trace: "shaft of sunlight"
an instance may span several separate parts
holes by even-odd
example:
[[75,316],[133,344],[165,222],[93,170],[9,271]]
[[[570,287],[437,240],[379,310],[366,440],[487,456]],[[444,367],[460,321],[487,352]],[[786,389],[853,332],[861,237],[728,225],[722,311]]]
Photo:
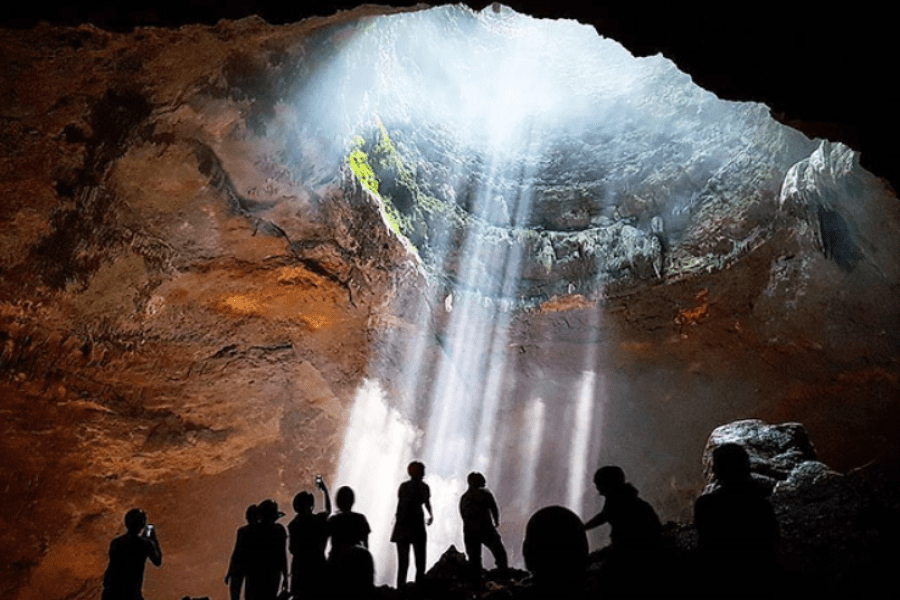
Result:
[[[368,127],[375,120],[413,122],[423,127],[435,125],[482,149],[483,170],[477,178],[459,170],[465,161],[449,161],[447,179],[473,181],[465,209],[473,221],[460,237],[447,229],[428,233],[433,265],[456,264],[455,273],[418,314],[431,315],[434,307],[444,308],[446,319],[437,331],[427,317],[405,341],[401,329],[394,333],[394,347],[402,348],[401,382],[391,387],[398,397],[387,398],[375,380],[365,383],[356,398],[342,453],[338,479],[356,488],[359,510],[368,515],[372,528],[371,545],[379,583],[394,582],[395,557],[389,539],[397,489],[409,460],[420,459],[426,464],[426,482],[431,487],[434,523],[428,531],[428,568],[452,544],[462,548],[462,525],[457,508],[467,473],[474,470],[484,473],[494,490],[511,532],[519,536],[529,514],[543,504],[566,502],[580,511],[591,456],[596,380],[593,354],[587,357],[575,392],[563,398],[537,394],[514,398],[517,352],[511,343],[512,303],[516,302],[524,267],[525,231],[518,228],[529,221],[536,192],[533,183],[548,161],[547,128],[567,128],[594,116],[606,97],[632,82],[622,68],[625,51],[616,44],[598,38],[593,30],[571,22],[541,22],[508,10],[472,13],[460,6],[381,17],[353,35],[322,79],[334,78],[343,92],[335,96],[340,132]],[[578,73],[587,59],[606,86],[600,91],[579,82]],[[583,54],[584,43],[610,47],[605,60]],[[506,540],[510,555],[517,558],[520,539]],[[548,391],[570,388],[548,381]],[[541,472],[548,467],[555,471],[550,478]]]
[[576,403],[574,407],[573,432],[569,454],[569,471],[567,493],[567,505],[577,512],[581,512],[585,487],[590,436],[591,430],[593,424],[592,415],[594,407],[594,391],[596,376],[595,371],[585,371],[582,376],[577,393]]
[[335,489],[346,484],[355,491],[356,500],[353,510],[365,515],[370,525],[369,547],[376,565],[376,577],[385,583],[392,577],[393,549],[389,541],[396,501],[396,496],[386,491],[393,487],[399,473],[403,473],[412,457],[411,453],[420,432],[395,409],[388,405],[384,392],[377,381],[366,379],[356,395],[346,430]]

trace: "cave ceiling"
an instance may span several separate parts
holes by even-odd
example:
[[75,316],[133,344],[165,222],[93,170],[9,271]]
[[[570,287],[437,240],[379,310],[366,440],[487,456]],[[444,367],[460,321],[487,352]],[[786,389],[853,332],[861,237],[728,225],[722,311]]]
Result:
[[[435,490],[452,490],[443,465],[485,464],[499,497],[529,496],[536,502],[596,500],[579,473],[595,466],[569,457],[579,443],[583,460],[620,463],[665,518],[689,519],[706,434],[721,423],[744,417],[805,423],[823,461],[842,471],[878,462],[896,470],[900,387],[900,211],[894,191],[895,95],[887,77],[871,74],[887,62],[887,19],[860,11],[848,15],[755,5],[742,12],[619,4],[509,2],[533,16],[577,18],[635,54],[656,91],[620,99],[621,80],[534,129],[541,156],[519,152],[520,143],[482,144],[494,121],[470,125],[423,118],[427,105],[465,107],[466,98],[428,96],[409,75],[429,61],[429,35],[403,36],[416,11],[373,28],[380,7],[329,17],[351,3],[266,4],[187,2],[126,7],[100,1],[66,9],[24,6],[4,15],[2,66],[0,258],[0,408],[3,412],[0,538],[0,590],[18,598],[83,597],[103,573],[105,545],[127,506],[139,503],[152,513],[166,542],[168,571],[147,575],[155,595],[216,595],[245,505],[268,494],[285,503],[317,473],[354,482],[362,500],[380,495],[378,485],[358,482],[376,472],[399,478],[403,470],[360,441],[356,471],[347,466],[345,432],[371,443],[393,440],[424,453]],[[498,36],[458,40],[464,75],[486,66]],[[538,100],[550,97],[515,88],[535,85],[514,73],[481,86]],[[545,79],[581,69],[593,59],[587,52],[577,60],[547,61]],[[345,100],[357,80],[372,82],[364,107],[377,106],[376,119]],[[463,9],[442,12],[456,33],[484,23]],[[317,69],[335,59],[339,84],[318,94]],[[522,526],[530,505],[510,501],[503,506],[511,531]],[[600,112],[620,128],[594,124],[575,131],[566,119]],[[514,283],[507,283],[495,257],[516,257]],[[523,213],[513,201],[525,195],[535,199]],[[36,20],[107,27],[33,25]],[[469,236],[485,253],[463,253]],[[376,72],[365,59],[377,53],[384,69]],[[362,396],[373,412],[357,419]],[[531,440],[554,439],[541,453]]]
[[[755,2],[735,13],[692,4],[648,5],[631,2],[551,2],[544,0],[515,0],[505,3],[521,12],[538,17],[576,19],[593,25],[600,34],[617,40],[638,57],[662,52],[701,85],[726,99],[766,102],[775,116],[810,135],[844,142],[863,152],[862,163],[897,186],[900,176],[896,170],[893,149],[898,130],[894,109],[898,101],[897,90],[880,72],[896,57],[889,9],[865,5],[846,11],[825,10],[813,3]],[[310,16],[325,15],[361,4],[347,0],[306,2],[291,6],[278,2],[252,2],[155,1],[132,6],[105,0],[93,0],[64,8],[54,3],[22,3],[4,11],[0,23],[15,27],[30,26],[40,20],[72,24],[89,22],[116,30],[138,26],[175,26],[187,23],[214,23],[221,18],[236,19],[256,13],[272,23],[287,23]],[[481,1],[464,3],[479,9],[491,3]],[[412,6],[418,3],[400,0],[391,6]]]

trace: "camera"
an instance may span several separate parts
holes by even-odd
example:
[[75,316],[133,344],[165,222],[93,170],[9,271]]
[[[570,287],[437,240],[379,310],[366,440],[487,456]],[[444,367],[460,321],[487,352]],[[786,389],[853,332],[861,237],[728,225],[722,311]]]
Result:
[[145,529],[145,533],[146,537],[152,537],[154,532],[155,526],[152,524],[148,524]]

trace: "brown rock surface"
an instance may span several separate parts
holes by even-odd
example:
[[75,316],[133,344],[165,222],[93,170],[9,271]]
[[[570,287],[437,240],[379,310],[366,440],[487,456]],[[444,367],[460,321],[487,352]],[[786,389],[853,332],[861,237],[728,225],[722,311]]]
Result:
[[[252,88],[260,71],[272,73],[322,21],[279,27],[251,20],[116,34],[88,27],[0,31],[0,196],[0,506],[0,592],[23,599],[97,597],[108,543],[129,506],[143,506],[157,525],[165,556],[163,571],[147,570],[146,596],[225,595],[221,579],[245,505],[271,495],[286,509],[293,494],[317,473],[334,474],[348,411],[360,382],[377,367],[386,378],[400,377],[402,349],[415,335],[425,340],[432,362],[441,351],[430,327],[441,330],[440,310],[429,325],[412,324],[425,286],[406,247],[390,231],[371,197],[337,173],[301,178],[280,163],[277,144],[254,124],[259,113],[279,106],[239,91]],[[848,272],[824,255],[804,215],[785,212],[781,229],[727,268],[595,298],[558,297],[513,317],[503,395],[513,399],[539,386],[562,395],[580,374],[586,346],[593,346],[607,389],[600,461],[620,463],[664,517],[682,517],[702,484],[698,464],[707,434],[718,424],[745,417],[804,422],[823,461],[840,471],[874,460],[897,465],[900,379],[897,277],[866,265]],[[894,202],[882,223],[899,223]],[[510,401],[508,418],[522,410]]]
[[[304,207],[289,218],[290,234],[320,225],[306,214],[311,191],[266,170],[266,147],[245,134],[241,103],[196,93],[218,75],[229,54],[265,43],[268,35],[297,36],[303,28],[268,28],[253,20],[215,30],[201,27],[117,35],[87,27],[3,33],[4,86],[8,99],[3,117],[2,299],[3,482],[2,589],[23,598],[93,596],[105,565],[106,546],[129,506],[143,506],[157,525],[165,555],[166,579],[148,572],[147,589],[154,595],[214,593],[225,571],[233,533],[246,505],[271,495],[284,503],[316,473],[332,473],[340,448],[344,410],[367,366],[370,306],[333,273],[293,253],[285,234],[275,235],[240,205],[255,193],[287,195]],[[377,281],[372,281],[369,296],[378,299]]]

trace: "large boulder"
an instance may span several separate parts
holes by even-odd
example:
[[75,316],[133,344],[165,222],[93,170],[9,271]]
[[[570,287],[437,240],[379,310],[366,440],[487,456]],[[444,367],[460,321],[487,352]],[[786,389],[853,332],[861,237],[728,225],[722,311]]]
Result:
[[816,461],[816,452],[803,425],[799,423],[787,423],[771,425],[757,419],[747,419],[733,422],[716,428],[710,435],[703,453],[703,471],[707,484],[705,492],[709,492],[717,486],[712,468],[712,454],[715,449],[727,443],[735,443],[744,447],[750,458],[752,475],[756,481],[771,490],[779,481],[787,480],[794,471],[809,461]]
[[[791,577],[792,585],[809,592],[829,594],[836,592],[865,595],[864,590],[877,591],[888,574],[888,559],[896,553],[889,550],[897,534],[900,512],[896,494],[886,493],[881,483],[885,479],[874,464],[844,474],[838,473],[816,459],[816,453],[803,425],[799,423],[769,424],[759,420],[741,420],[716,428],[710,436],[702,458],[707,482],[706,493],[716,486],[711,467],[711,451],[725,443],[736,443],[745,448],[750,456],[752,475],[757,482],[768,486],[771,491],[769,498],[777,517],[781,536],[780,547],[781,564]],[[679,531],[678,540],[690,538],[685,532]]]

